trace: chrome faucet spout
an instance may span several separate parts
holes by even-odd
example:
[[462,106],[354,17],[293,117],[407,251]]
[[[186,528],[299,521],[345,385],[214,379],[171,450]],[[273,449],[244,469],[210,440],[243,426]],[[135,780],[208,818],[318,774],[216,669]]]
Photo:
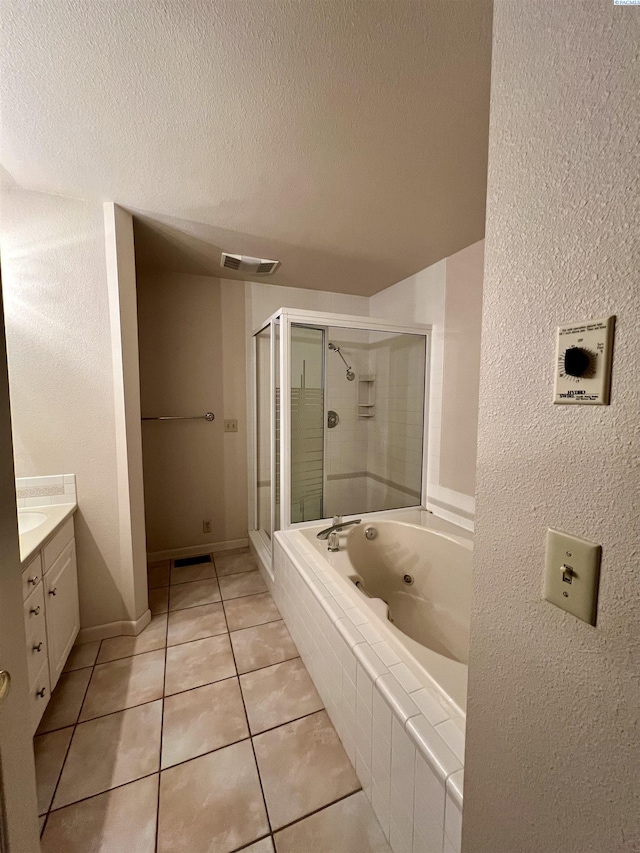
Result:
[[321,540],[326,540],[332,532],[336,531],[337,532],[349,526],[361,523],[361,519],[356,519],[354,520],[341,522],[323,530],[318,533],[316,537]]

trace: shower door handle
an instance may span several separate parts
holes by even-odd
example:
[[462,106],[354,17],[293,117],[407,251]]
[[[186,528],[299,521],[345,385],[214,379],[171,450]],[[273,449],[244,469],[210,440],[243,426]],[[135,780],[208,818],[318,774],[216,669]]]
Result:
[[339,416],[335,411],[331,410],[328,413],[327,421],[327,425],[329,429],[335,428],[339,422]]

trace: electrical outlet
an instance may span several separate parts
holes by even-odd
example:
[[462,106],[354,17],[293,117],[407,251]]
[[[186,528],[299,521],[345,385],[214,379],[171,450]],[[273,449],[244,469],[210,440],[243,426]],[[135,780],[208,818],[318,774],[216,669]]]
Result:
[[211,521],[207,520],[204,520],[202,525],[203,529],[203,533],[211,533]]
[[238,433],[238,419],[224,419],[224,433]]

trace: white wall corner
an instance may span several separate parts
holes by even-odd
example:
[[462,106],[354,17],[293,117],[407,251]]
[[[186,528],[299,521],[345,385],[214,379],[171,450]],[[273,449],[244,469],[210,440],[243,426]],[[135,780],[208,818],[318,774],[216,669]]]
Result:
[[120,590],[127,615],[131,621],[141,618],[147,609],[146,548],[143,479],[139,367],[135,257],[132,215],[111,201],[103,204],[104,216],[107,281],[110,317],[114,396],[120,554]]

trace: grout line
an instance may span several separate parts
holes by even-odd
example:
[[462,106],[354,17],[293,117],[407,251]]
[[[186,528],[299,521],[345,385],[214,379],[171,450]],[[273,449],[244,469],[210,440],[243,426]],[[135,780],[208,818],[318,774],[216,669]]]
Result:
[[265,839],[272,839],[273,848],[275,851],[275,842],[273,837],[273,833],[269,833],[262,836],[252,841],[245,845],[240,848],[235,848],[230,853],[242,853],[242,851],[246,851],[254,845]]
[[240,682],[237,663],[232,642],[231,644],[232,654],[235,668],[237,673],[241,699],[243,706],[253,756],[263,801],[269,832],[272,836],[273,830],[269,814],[262,780],[252,735],[244,696]]
[[322,811],[334,805],[347,799],[363,790],[362,786],[359,787],[348,793],[298,818],[293,821],[278,828],[274,833],[278,833],[293,826]]
[[60,812],[81,803],[112,792],[142,780],[150,778],[154,776],[159,776],[159,771],[155,771],[152,773],[148,773],[136,778],[103,790],[93,794],[88,795],[73,801],[55,809],[51,809],[48,814],[55,812]]
[[242,627],[229,630],[229,633],[235,633],[239,631],[245,630],[249,628],[253,628],[260,627],[264,625],[271,624],[278,621],[284,621],[281,616],[277,619],[271,619],[264,622],[260,622],[254,625],[249,625]]
[[[73,724],[73,729],[58,776],[51,799],[48,806],[46,814],[45,822],[42,829],[41,838],[44,833],[52,808],[71,747],[78,725],[78,720],[84,704],[92,678],[95,667],[95,661],[97,660],[101,647],[103,641],[101,640],[94,662],[91,668],[91,674],[87,682],[82,701],[79,707],[75,722]],[[51,695],[49,701],[50,703],[53,697]],[[58,731],[58,729],[52,731]]]
[[324,705],[320,708],[315,710],[275,725],[255,733],[251,733],[251,738],[256,738],[282,727],[299,721],[324,711],[326,712]]
[[[162,756],[162,751],[164,727],[165,691],[166,683],[168,636],[169,619],[167,614],[165,630],[164,657],[164,663],[162,693],[161,722],[158,764],[158,788],[157,797],[156,820],[155,843],[154,848],[157,852],[158,845],[159,831],[160,798],[161,786]],[[170,563],[170,573],[173,567]]]
[[290,658],[286,658],[282,660],[249,670],[237,674],[241,676],[245,675],[265,669],[271,666],[275,666],[276,664],[283,663],[300,658],[300,654],[298,654]]

